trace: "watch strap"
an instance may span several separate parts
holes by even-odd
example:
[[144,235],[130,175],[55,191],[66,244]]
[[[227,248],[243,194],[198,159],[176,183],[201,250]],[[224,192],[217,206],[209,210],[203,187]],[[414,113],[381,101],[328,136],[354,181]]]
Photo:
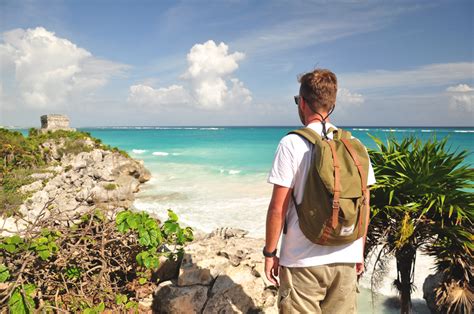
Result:
[[276,249],[272,252],[270,252],[266,251],[265,246],[262,251],[264,256],[267,257],[275,257],[277,253],[277,249]]

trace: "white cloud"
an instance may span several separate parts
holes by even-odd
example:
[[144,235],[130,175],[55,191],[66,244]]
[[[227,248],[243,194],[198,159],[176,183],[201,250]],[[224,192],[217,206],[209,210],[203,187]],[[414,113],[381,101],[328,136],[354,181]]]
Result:
[[337,98],[337,103],[354,105],[358,105],[362,104],[365,100],[363,95],[353,92],[352,92],[348,89],[344,88],[340,88],[338,89]]
[[348,88],[356,90],[402,87],[403,88],[413,88],[429,86],[438,86],[457,83],[459,81],[472,79],[472,73],[474,73],[474,63],[470,62],[462,62],[458,63],[432,64],[408,70],[393,71],[379,70],[360,73],[354,73],[342,74],[338,76],[341,83]]
[[15,29],[2,34],[3,41],[0,45],[0,54],[2,70],[2,83],[10,87],[8,91],[10,99],[16,99],[18,105],[24,104],[31,108],[56,108],[64,104],[74,96],[83,97],[85,93],[96,89],[106,84],[112,76],[121,74],[128,66],[95,57],[88,51],[63,38],[58,37],[53,33],[42,27],[31,29]]
[[157,106],[179,104],[184,104],[188,103],[190,99],[188,94],[182,86],[176,85],[172,85],[167,88],[162,88],[154,89],[153,87],[146,85],[134,85],[130,87],[130,91],[128,101],[138,104],[146,106]]
[[467,111],[467,112],[474,113],[474,95],[472,94],[468,94],[464,95],[455,95],[451,97],[450,107],[454,110],[459,110],[459,109],[463,110],[463,109]]
[[458,84],[460,85],[448,87],[445,91],[449,92],[450,98],[450,108],[454,110],[465,110],[470,113],[474,112],[474,89],[466,84]]
[[187,55],[188,69],[181,77],[184,81],[185,86],[179,85],[174,85],[167,88],[154,89],[148,86],[140,85],[131,86],[128,101],[134,103],[147,103],[157,105],[164,105],[173,103],[169,95],[172,93],[179,93],[185,101],[180,103],[187,103],[203,109],[220,109],[226,106],[245,104],[250,103],[252,99],[251,92],[245,87],[243,83],[236,78],[231,77],[232,73],[238,69],[238,63],[246,56],[240,52],[229,53],[229,47],[222,41],[218,46],[214,41],[210,40],[202,44],[196,44],[192,47]]
[[246,56],[240,52],[236,52],[232,54],[228,54],[228,46],[222,42],[218,46],[212,39],[202,44],[195,44],[191,49],[187,56],[187,60],[189,65],[188,69],[184,76],[186,78],[195,78],[218,77],[229,74],[236,70],[238,67],[237,61],[241,60]]
[[[249,90],[244,87],[243,83],[236,79],[228,78],[238,67],[238,61],[242,60],[245,56],[242,52],[236,52],[229,54],[227,45],[222,42],[218,45],[213,41],[209,40],[203,44],[197,44],[193,46],[187,56],[187,59],[189,67],[183,77],[189,81],[192,90],[191,92],[197,103],[201,107],[208,109],[218,109],[229,103],[249,103],[251,100],[251,94]],[[228,85],[230,82],[232,85],[230,91]]]
[[474,89],[468,85],[466,84],[458,84],[460,85],[448,87],[446,90],[446,91],[451,92],[469,92],[474,91]]

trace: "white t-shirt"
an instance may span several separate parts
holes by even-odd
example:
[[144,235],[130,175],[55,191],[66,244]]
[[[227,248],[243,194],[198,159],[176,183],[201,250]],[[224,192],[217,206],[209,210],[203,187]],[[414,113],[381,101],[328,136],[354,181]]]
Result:
[[[286,219],[287,227],[287,233],[282,236],[280,251],[280,265],[288,267],[305,267],[323,265],[334,263],[359,263],[363,261],[363,237],[349,244],[338,246],[324,246],[315,244],[306,238],[299,226],[298,218],[294,203],[291,199],[287,213]],[[268,178],[269,183],[291,188],[296,198],[297,203],[301,203],[303,196],[304,186],[311,160],[313,145],[305,139],[295,134],[291,134],[286,136],[281,140],[277,149],[273,165]],[[375,178],[372,166],[369,162],[368,181],[368,185],[375,184]],[[322,134],[322,124],[319,122],[307,125],[319,134]],[[331,127],[337,129],[333,124],[326,123],[327,130]],[[331,138],[332,134],[327,135]]]

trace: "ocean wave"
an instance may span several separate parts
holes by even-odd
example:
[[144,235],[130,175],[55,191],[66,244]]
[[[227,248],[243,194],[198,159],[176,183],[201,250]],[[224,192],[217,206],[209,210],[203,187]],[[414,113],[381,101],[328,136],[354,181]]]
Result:
[[153,152],[152,155],[157,156],[167,156],[170,154],[167,152]]
[[381,131],[385,132],[389,132],[402,133],[410,132],[412,133],[417,131],[413,129],[381,129]]
[[172,153],[173,156],[178,156],[182,155],[182,153]]
[[221,174],[226,173],[230,175],[235,175],[241,173],[241,170],[235,170],[231,169],[231,170],[220,169],[220,172]]
[[474,130],[454,130],[455,133],[474,133]]
[[430,133],[434,131],[429,129],[424,130],[426,129],[422,129],[421,132],[428,133]]
[[353,130],[358,131],[370,131],[370,129],[364,128],[353,128]]
[[141,149],[132,149],[132,152],[135,154],[142,154],[146,152],[147,152],[147,150]]

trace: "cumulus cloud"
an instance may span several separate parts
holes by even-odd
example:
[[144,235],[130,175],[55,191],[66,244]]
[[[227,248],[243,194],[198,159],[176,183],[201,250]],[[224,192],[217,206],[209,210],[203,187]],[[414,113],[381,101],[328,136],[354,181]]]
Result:
[[448,87],[446,90],[450,95],[450,105],[451,109],[456,110],[465,110],[470,113],[474,112],[474,88],[473,88],[466,84],[458,84],[460,85]]
[[474,89],[466,84],[458,84],[460,85],[448,87],[446,90],[446,91],[451,92],[469,92],[474,91]]
[[3,84],[9,87],[10,99],[19,99],[16,101],[32,108],[56,108],[66,103],[73,95],[78,96],[103,86],[113,75],[121,75],[128,66],[95,57],[88,51],[76,45],[67,39],[61,38],[42,27],[31,29],[16,29],[2,33],[2,42],[0,42],[0,56],[3,75],[1,79]]
[[358,105],[362,104],[365,100],[363,95],[353,92],[352,92],[348,89],[344,88],[340,88],[339,90],[338,88],[337,99],[337,103],[347,104],[352,105]]
[[[202,44],[197,44],[192,47],[187,55],[188,68],[181,78],[184,82],[184,86],[180,85],[174,85],[173,92],[177,92],[178,86],[181,98],[187,100],[181,103],[188,103],[197,107],[205,109],[220,109],[227,105],[244,104],[249,104],[252,100],[251,93],[240,80],[230,75],[238,69],[238,63],[246,56],[240,52],[229,53],[229,47],[223,42],[217,45],[214,41],[210,40]],[[149,86],[146,88],[133,88],[135,86],[131,86],[128,101],[136,103],[145,103],[145,99],[149,99],[149,104],[156,105],[168,105],[172,103],[168,96],[171,87],[155,89]]]
[[170,87],[164,88],[154,89],[153,87],[146,85],[139,85],[141,84],[131,86],[128,100],[140,105],[149,106],[155,106],[165,104],[185,104],[189,102],[189,95],[182,86],[176,85],[171,85]]

